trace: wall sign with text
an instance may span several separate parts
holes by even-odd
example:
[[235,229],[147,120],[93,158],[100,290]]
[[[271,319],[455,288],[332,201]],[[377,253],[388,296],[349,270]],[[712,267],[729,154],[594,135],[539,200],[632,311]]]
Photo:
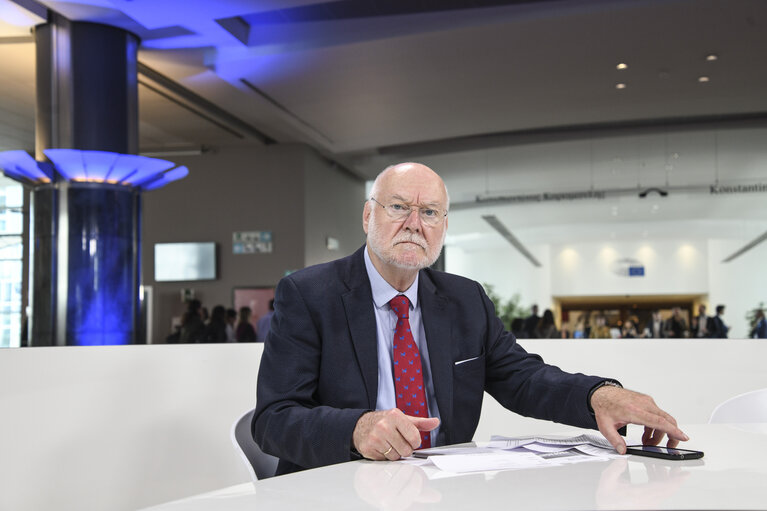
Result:
[[632,258],[622,258],[614,262],[611,266],[611,268],[614,274],[625,277],[645,277],[645,266],[639,261]]
[[273,252],[272,231],[242,231],[240,232],[233,232],[233,254],[269,253]]

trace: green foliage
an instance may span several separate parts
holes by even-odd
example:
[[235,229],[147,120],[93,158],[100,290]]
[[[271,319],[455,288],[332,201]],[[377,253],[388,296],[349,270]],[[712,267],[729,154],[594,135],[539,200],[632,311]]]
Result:
[[529,308],[521,307],[520,302],[521,298],[517,292],[510,299],[506,301],[496,293],[493,286],[486,283],[482,283],[486,293],[495,306],[496,313],[503,323],[506,330],[511,330],[511,324],[514,318],[523,318],[529,316],[530,312]]

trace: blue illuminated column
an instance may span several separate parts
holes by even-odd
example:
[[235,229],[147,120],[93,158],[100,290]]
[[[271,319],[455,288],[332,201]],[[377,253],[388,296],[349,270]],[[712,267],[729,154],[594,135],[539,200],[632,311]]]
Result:
[[66,344],[86,345],[127,344],[136,342],[138,330],[140,267],[140,193],[129,187],[99,183],[86,183],[71,182],[59,186],[59,204],[58,273],[64,277],[59,279],[59,297],[57,315],[64,316],[65,321],[58,320],[56,338],[66,338]]
[[139,190],[106,175],[109,171],[109,155],[134,154],[138,148],[137,75],[137,52],[139,41],[135,35],[116,27],[95,23],[73,22],[50,10],[47,23],[35,27],[36,62],[36,160],[13,168],[11,172],[37,167],[46,177],[31,181],[29,301],[31,312],[28,322],[30,345],[124,344],[142,341],[138,335],[140,208]]
[[29,297],[31,312],[28,322],[30,345],[94,345],[144,342],[139,330],[139,317],[141,192],[156,188],[187,175],[187,169],[167,161],[138,156],[137,61],[138,37],[122,29],[97,23],[74,22],[49,11],[48,22],[35,28],[36,54],[36,158],[23,151],[0,152],[0,170],[31,188]]
[[30,345],[84,345],[124,344],[143,342],[138,336],[140,265],[140,203],[142,191],[155,189],[188,175],[188,169],[165,160],[100,151],[83,151],[71,149],[48,149],[43,152],[50,162],[38,162],[24,151],[0,152],[0,168],[6,175],[32,188],[30,296],[32,307]]

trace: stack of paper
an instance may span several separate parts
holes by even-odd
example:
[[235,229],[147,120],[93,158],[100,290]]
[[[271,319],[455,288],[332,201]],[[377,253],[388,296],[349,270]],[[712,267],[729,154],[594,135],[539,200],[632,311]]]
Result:
[[574,437],[540,436],[530,437],[512,437],[493,436],[490,442],[478,444],[478,446],[438,448],[419,450],[416,455],[420,458],[427,457],[439,470],[456,473],[505,470],[558,465],[589,461],[610,459],[619,456],[612,446],[602,436],[592,435],[581,435]]

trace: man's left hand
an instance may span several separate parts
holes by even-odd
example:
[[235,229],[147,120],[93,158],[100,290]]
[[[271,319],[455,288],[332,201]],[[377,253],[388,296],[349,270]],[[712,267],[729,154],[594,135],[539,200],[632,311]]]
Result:
[[650,396],[618,387],[604,386],[597,389],[592,395],[590,403],[594,412],[599,430],[620,454],[626,454],[626,443],[617,430],[629,424],[636,424],[646,426],[641,440],[644,445],[658,445],[666,434],[668,437],[667,446],[671,448],[676,447],[680,441],[686,441],[690,438],[678,428],[676,420],[669,414],[658,407]]

